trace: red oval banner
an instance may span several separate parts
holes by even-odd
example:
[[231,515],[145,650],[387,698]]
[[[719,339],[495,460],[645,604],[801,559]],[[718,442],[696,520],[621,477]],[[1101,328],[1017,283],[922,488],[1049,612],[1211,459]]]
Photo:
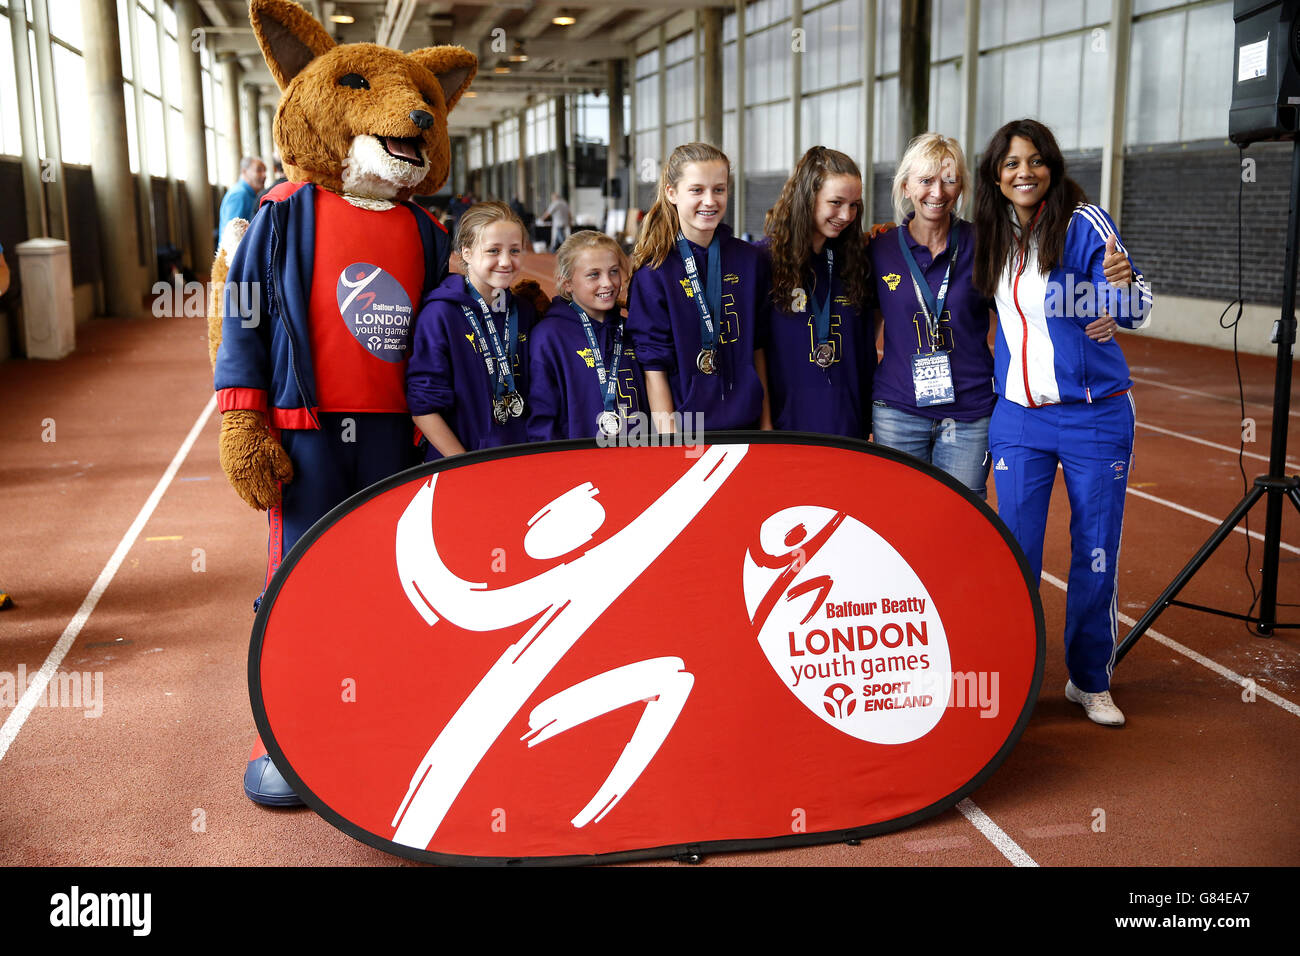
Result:
[[250,688],[258,729],[282,774],[317,812],[360,841],[414,859],[444,863],[588,862],[836,841],[904,827],[948,808],[979,785],[1004,759],[1027,723],[1043,673],[1043,612],[1022,556],[997,516],[948,476],[903,455],[865,443],[777,433],[731,433],[694,447],[597,448],[591,441],[513,447],[426,465],[374,486],[327,515],[293,550],[273,580],[257,618],[250,655]]

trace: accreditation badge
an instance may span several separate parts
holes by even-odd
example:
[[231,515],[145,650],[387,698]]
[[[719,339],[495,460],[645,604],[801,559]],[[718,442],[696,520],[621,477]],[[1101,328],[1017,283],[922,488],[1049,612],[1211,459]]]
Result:
[[948,352],[934,352],[927,354],[912,354],[912,372],[916,405],[921,408],[953,403],[956,399]]

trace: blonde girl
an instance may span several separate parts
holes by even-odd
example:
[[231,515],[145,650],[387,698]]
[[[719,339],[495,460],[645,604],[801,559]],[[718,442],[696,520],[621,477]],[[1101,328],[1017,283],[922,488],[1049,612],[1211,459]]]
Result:
[[557,254],[555,278],[559,294],[537,326],[530,341],[530,412],[527,435],[534,441],[567,438],[613,437],[627,432],[629,417],[645,413],[645,383],[619,306],[631,272],[628,258],[616,241],[604,234],[587,230],[573,234],[561,246]]
[[415,323],[412,350],[407,369],[406,394],[412,417],[428,443],[425,461],[467,451],[527,441],[528,339],[537,317],[531,304],[510,294],[510,285],[519,276],[525,236],[523,222],[502,202],[482,202],[474,205],[460,217],[454,245],[465,264],[465,275],[450,273],[441,285],[427,295]]

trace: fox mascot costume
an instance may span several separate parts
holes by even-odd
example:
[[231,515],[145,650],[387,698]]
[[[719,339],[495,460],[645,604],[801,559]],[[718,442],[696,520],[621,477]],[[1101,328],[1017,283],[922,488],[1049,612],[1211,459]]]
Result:
[[[446,277],[451,244],[444,228],[409,198],[441,188],[451,163],[446,118],[476,75],[477,59],[462,47],[440,46],[407,53],[369,43],[338,45],[302,7],[290,0],[250,0],[250,18],[265,60],[282,92],[274,123],[274,137],[289,180],[266,195],[243,235],[228,229],[214,264],[209,340],[222,423],[219,458],[228,479],[247,504],[269,513],[268,581],[284,555],[315,521],[358,490],[419,462],[403,388],[408,344],[422,297]],[[246,796],[263,805],[289,806],[302,802],[274,767],[259,739],[243,776]]]

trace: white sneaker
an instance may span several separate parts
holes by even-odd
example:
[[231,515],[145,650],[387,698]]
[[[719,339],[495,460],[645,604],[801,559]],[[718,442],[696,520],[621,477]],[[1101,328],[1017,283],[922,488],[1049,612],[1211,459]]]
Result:
[[1097,693],[1089,693],[1079,690],[1071,681],[1067,681],[1065,692],[1066,699],[1082,705],[1088,718],[1094,722],[1106,726],[1123,726],[1126,718],[1115,704],[1108,690]]

